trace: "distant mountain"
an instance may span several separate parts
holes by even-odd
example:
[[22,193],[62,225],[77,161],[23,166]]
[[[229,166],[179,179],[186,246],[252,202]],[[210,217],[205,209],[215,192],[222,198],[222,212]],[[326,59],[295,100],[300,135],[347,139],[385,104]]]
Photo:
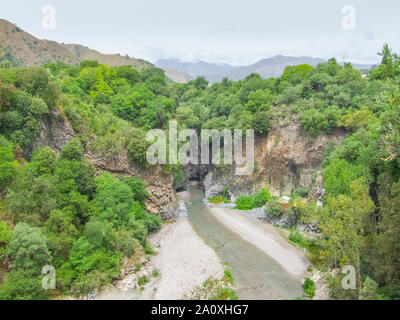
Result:
[[235,81],[243,79],[247,76],[252,73],[258,73],[262,78],[279,77],[283,73],[284,69],[288,66],[293,66],[303,64],[307,64],[315,66],[319,63],[325,62],[325,60],[317,58],[305,57],[290,57],[279,55],[271,58],[263,59],[253,64],[246,66],[238,67],[234,69],[227,72],[211,75],[207,78],[211,82],[219,82],[225,77]]
[[[263,59],[253,64],[246,66],[234,66],[227,64],[218,64],[201,61],[193,63],[180,61],[175,59],[163,59],[156,62],[157,66],[174,68],[190,75],[194,78],[198,76],[204,76],[210,83],[219,82],[226,77],[235,81],[243,79],[251,73],[256,73],[264,78],[279,77],[287,66],[293,66],[303,64],[308,64],[315,67],[317,64],[327,62],[325,59],[303,56],[305,57],[294,57],[279,55],[270,58]],[[353,64],[353,67],[357,69],[370,69],[372,65]]]
[[160,59],[155,63],[157,67],[167,68],[171,68],[185,73],[189,75],[194,78],[199,76],[203,76],[207,77],[210,75],[220,73],[227,72],[236,68],[237,67],[224,63],[211,63],[200,60],[197,62],[185,62],[175,59]]
[[175,82],[180,83],[186,83],[190,81],[191,80],[195,79],[195,77],[193,77],[183,72],[176,69],[170,68],[168,67],[156,66],[164,70],[166,76],[171,79]]

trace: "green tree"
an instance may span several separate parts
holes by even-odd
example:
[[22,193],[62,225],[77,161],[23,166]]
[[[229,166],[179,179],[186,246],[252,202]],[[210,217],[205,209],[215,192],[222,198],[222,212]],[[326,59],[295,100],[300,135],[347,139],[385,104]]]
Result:
[[49,299],[48,291],[42,288],[42,276],[32,275],[23,270],[12,270],[9,274],[5,282],[0,285],[0,300],[45,300]]
[[16,173],[16,168],[18,164],[14,159],[13,147],[12,144],[7,141],[4,137],[0,136],[0,191],[3,191],[7,187],[14,177]]
[[74,224],[74,217],[73,212],[68,208],[62,210],[56,209],[51,211],[49,219],[45,223],[42,228],[42,230],[48,240],[48,245],[49,249],[52,253],[54,266],[58,267],[67,259],[74,242],[77,237],[79,232]]
[[364,281],[362,286],[360,295],[359,299],[362,300],[375,300],[377,297],[377,292],[378,286],[376,282],[372,279],[367,276]]
[[12,269],[17,270],[24,270],[29,272],[32,274],[40,274],[42,267],[48,264],[51,260],[50,253],[48,249],[46,239],[38,228],[32,227],[25,223],[18,223],[14,229],[9,243],[6,250],[6,256],[11,262]]

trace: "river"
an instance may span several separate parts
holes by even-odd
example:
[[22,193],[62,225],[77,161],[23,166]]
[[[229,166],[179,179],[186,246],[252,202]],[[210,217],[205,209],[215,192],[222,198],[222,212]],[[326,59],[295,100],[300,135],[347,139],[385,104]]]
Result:
[[203,203],[204,193],[196,187],[191,187],[190,191],[191,195],[191,204],[187,204],[188,216],[189,221],[196,232],[204,241],[208,245],[215,250],[220,259],[227,264],[226,268],[230,270],[235,279],[236,291],[240,299],[293,299],[303,296],[303,291],[301,282],[290,275],[279,264],[258,248],[243,239],[237,234],[226,227],[213,216],[209,210]]

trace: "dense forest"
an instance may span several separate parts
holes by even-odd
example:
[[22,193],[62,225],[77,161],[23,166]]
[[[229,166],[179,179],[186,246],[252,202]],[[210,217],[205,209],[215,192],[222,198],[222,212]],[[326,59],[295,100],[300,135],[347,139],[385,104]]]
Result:
[[[131,256],[140,245],[150,255],[152,250],[146,242],[147,234],[160,228],[162,219],[145,211],[144,202],[150,196],[143,181],[137,177],[121,178],[106,172],[99,174],[85,157],[86,150],[106,158],[127,149],[130,161],[146,169],[146,131],[153,128],[167,129],[169,119],[177,119],[180,128],[254,129],[257,136],[267,136],[271,129],[292,122],[298,122],[308,139],[312,140],[321,133],[331,133],[336,127],[345,129],[348,137],[337,147],[333,145],[326,150],[322,166],[325,194],[322,207],[311,201],[291,209],[300,221],[317,225],[319,231],[315,240],[307,242],[313,264],[322,271],[352,264],[357,270],[357,290],[344,290],[340,284],[340,276],[330,276],[332,297],[338,299],[400,299],[400,157],[400,59],[386,44],[381,53],[382,63],[365,76],[349,64],[341,66],[333,59],[314,67],[306,65],[287,67],[281,77],[264,79],[255,73],[237,82],[226,79],[211,86],[201,77],[184,84],[174,83],[168,80],[161,69],[153,67],[138,71],[128,66],[112,67],[84,60],[77,68],[63,63],[50,63],[40,67],[14,67],[2,61],[0,72],[0,299],[47,299],[59,294],[81,295],[119,278],[122,258]],[[72,124],[75,136],[59,153],[47,147],[34,148],[44,120],[49,117],[65,117]],[[41,268],[49,263],[57,269],[57,292],[43,290]],[[175,188],[185,184],[181,165],[164,165],[163,172],[175,174]]]

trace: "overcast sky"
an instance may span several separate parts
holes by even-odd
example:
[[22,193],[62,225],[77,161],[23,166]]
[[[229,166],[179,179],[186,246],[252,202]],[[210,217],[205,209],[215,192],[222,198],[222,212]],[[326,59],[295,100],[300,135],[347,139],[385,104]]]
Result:
[[[96,0],[14,0],[5,2],[1,4],[0,18],[7,19],[37,37],[68,43],[79,43],[105,53],[119,53],[146,59],[152,62],[160,58],[175,58],[193,61],[200,59],[212,62],[225,62],[238,65],[252,63],[260,59],[279,54],[298,56],[306,55],[325,58],[336,57],[341,60],[363,63],[373,63],[379,60],[377,53],[386,41],[398,52],[400,52],[400,0],[220,0],[114,0],[110,1]],[[41,11],[44,5],[53,5],[56,10],[56,30],[44,30],[42,26],[43,15]],[[355,7],[356,24],[355,29],[343,29],[342,24],[343,16],[342,9],[346,4]]]

